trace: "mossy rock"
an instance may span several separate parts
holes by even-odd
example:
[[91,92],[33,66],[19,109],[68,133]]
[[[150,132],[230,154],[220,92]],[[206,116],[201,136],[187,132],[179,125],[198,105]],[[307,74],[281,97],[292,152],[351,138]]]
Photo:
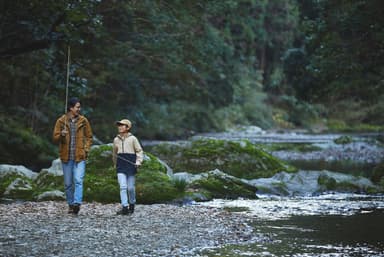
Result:
[[18,173],[14,172],[16,173],[9,173],[1,177],[0,182],[0,196],[3,197],[3,193],[4,195],[6,189],[10,186],[12,182],[19,178],[20,178],[24,180],[29,180],[31,183],[31,180],[27,177]]
[[33,195],[34,189],[32,180],[26,177],[19,177],[17,178],[11,182],[5,190],[2,196],[7,198],[16,199],[31,200],[33,199]]
[[257,187],[253,186],[242,181],[242,180],[232,176],[229,176],[226,174],[217,170],[208,172],[202,175],[201,179],[196,180],[188,186],[193,191],[197,191],[203,194],[208,198],[236,199],[240,197],[250,199],[257,199],[256,195]]
[[294,172],[296,169],[279,160],[248,141],[235,142],[223,140],[205,139],[201,139],[185,144],[170,144],[168,143],[160,144],[152,148],[151,152],[167,163],[176,172],[188,172],[194,174],[205,172],[211,170],[218,169],[226,173],[239,178],[252,179],[266,177],[270,177],[279,172],[285,171],[288,172]]
[[348,136],[341,136],[333,140],[334,142],[334,143],[343,145],[345,144],[349,144],[353,142],[353,141],[352,137]]
[[[113,166],[112,161],[112,145],[102,145],[91,149],[87,165],[87,171],[84,182],[84,201],[94,201],[106,203],[115,203],[120,201],[119,187],[116,170]],[[145,157],[142,166],[140,167],[136,176],[136,193],[137,203],[147,204],[156,203],[163,203],[178,198],[182,194],[175,186],[171,179],[166,174],[167,169],[156,157],[149,153],[145,153]]]

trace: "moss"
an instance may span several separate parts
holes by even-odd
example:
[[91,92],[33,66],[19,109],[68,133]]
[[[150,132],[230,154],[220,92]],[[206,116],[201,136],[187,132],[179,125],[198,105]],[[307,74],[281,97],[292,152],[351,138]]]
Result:
[[218,169],[236,177],[250,179],[273,176],[275,174],[282,171],[293,172],[297,170],[288,165],[252,144],[248,141],[234,142],[229,141],[208,139],[209,140],[198,140],[191,143],[183,145],[167,144],[161,144],[152,148],[152,152],[164,160],[177,172],[187,172],[195,174],[211,170]]
[[136,189],[137,199],[138,203],[149,204],[167,202],[172,200],[183,196],[183,192],[181,193],[174,185],[171,179],[165,174],[161,172],[157,171],[151,172],[153,171],[143,170],[138,173],[137,178]]
[[195,181],[189,186],[194,189],[205,190],[209,192],[211,197],[216,198],[232,199],[236,199],[240,197],[251,199],[257,199],[256,194],[257,188],[253,186],[244,183],[240,180],[235,178],[233,179],[229,179],[223,176],[212,174],[210,174],[206,177]]

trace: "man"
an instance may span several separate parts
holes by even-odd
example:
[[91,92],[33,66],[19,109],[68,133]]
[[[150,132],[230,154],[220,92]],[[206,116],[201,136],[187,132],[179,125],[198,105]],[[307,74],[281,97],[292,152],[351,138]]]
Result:
[[83,181],[85,173],[86,159],[92,143],[92,130],[89,122],[86,117],[80,115],[81,105],[79,98],[72,98],[68,100],[67,113],[61,116],[56,122],[53,133],[53,141],[59,144],[59,153],[62,164],[64,178],[64,182],[66,198],[69,208],[68,213],[78,214],[82,203],[83,191]]

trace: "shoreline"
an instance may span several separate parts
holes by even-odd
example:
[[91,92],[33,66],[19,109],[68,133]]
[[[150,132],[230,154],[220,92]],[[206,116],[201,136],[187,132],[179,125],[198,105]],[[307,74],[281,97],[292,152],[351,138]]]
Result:
[[122,216],[116,215],[116,211],[120,208],[120,204],[83,203],[79,215],[67,214],[68,207],[65,202],[29,202],[0,204],[0,226],[2,232],[0,236],[0,256],[200,256],[199,252],[208,248],[216,248],[231,244],[251,243],[260,240],[255,233],[250,225],[251,221],[247,216],[217,208],[199,205],[179,206],[165,204],[137,205],[134,214],[130,216]]

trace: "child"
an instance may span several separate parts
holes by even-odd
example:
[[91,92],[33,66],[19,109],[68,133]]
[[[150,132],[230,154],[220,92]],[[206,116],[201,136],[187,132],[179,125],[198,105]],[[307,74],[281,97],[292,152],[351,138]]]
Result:
[[136,202],[135,185],[135,175],[137,172],[137,168],[142,164],[143,158],[143,150],[137,138],[129,132],[131,128],[131,122],[127,119],[123,119],[120,121],[116,122],[118,129],[118,135],[114,138],[113,145],[113,162],[117,171],[118,181],[120,188],[120,196],[122,208],[117,214],[124,215],[132,214],[134,211],[134,206]]

